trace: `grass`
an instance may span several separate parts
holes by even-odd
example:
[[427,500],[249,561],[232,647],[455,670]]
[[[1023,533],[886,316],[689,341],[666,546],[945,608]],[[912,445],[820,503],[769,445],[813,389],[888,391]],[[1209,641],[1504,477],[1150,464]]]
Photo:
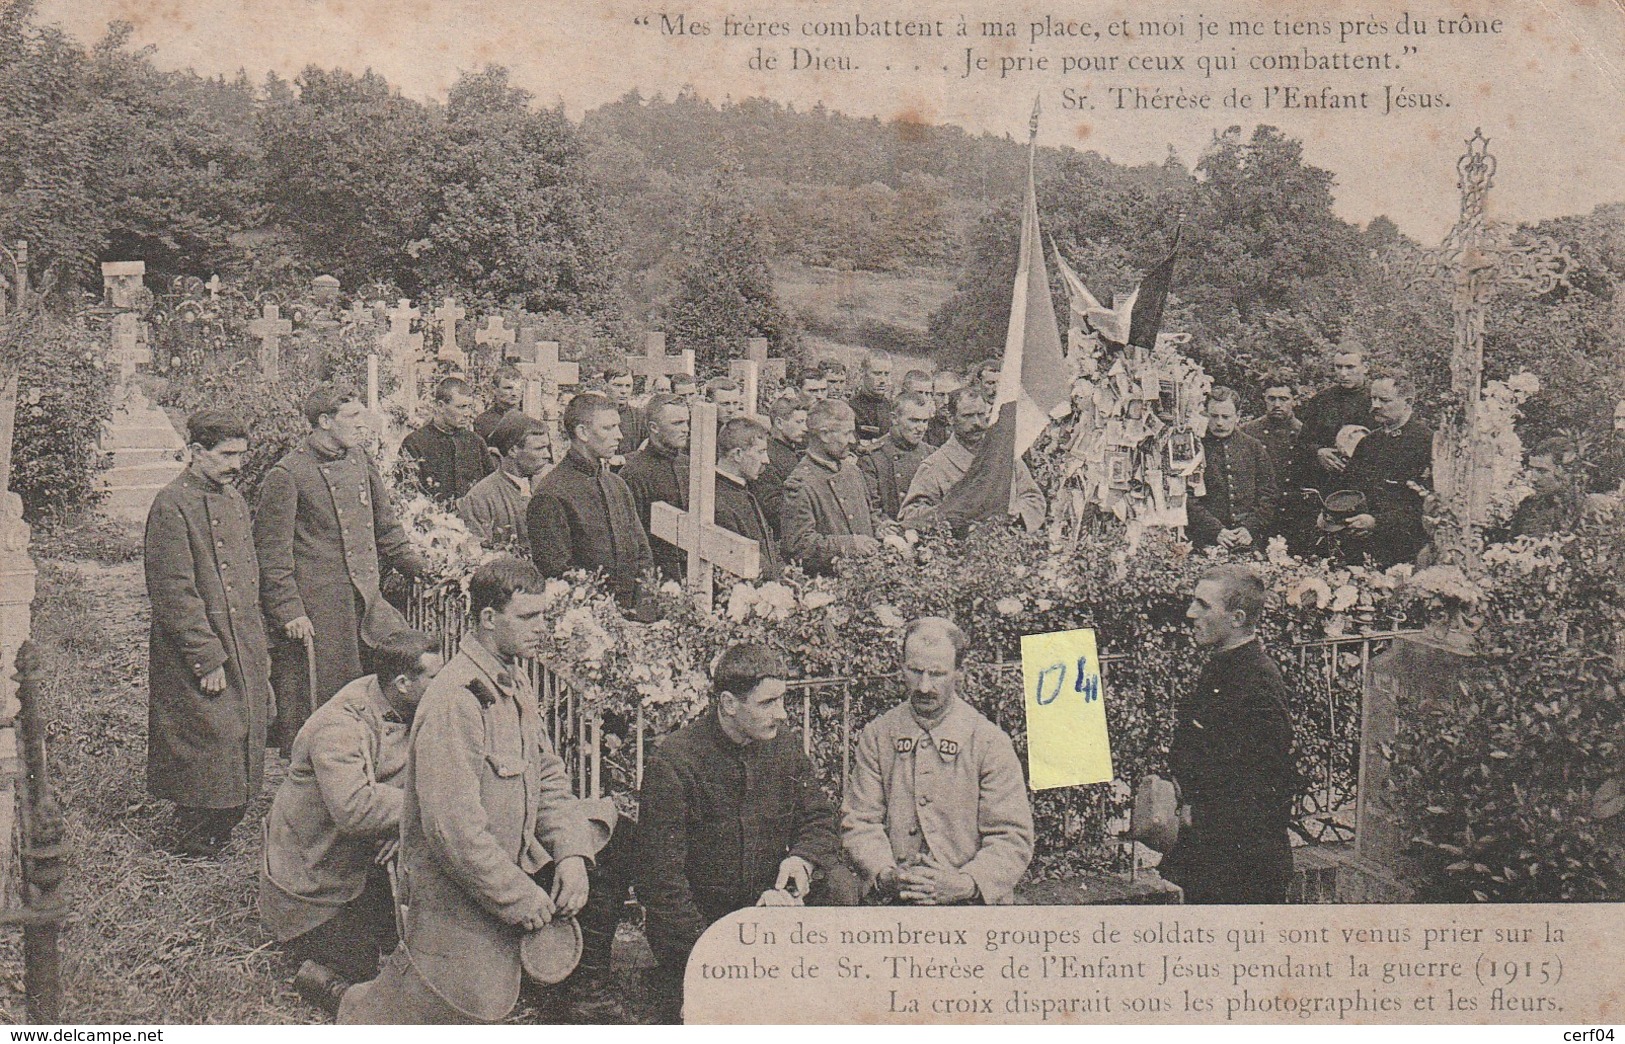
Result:
[[[68,1023],[307,1024],[325,1020],[287,987],[289,972],[257,919],[257,883],[261,822],[284,769],[273,752],[267,759],[267,784],[217,863],[178,859],[163,848],[174,832],[171,805],[148,796],[145,787],[148,610],[137,538],[113,526],[81,522],[52,529],[35,547],[40,571],[32,637],[44,656],[43,708],[53,777],[67,816],[72,854],[66,887],[73,918],[63,936],[63,1020]],[[20,931],[0,931],[0,1019],[19,1023],[24,1017]],[[642,1021],[652,1015],[641,982],[641,936],[617,940],[617,964],[628,1009]],[[549,1022],[550,1010],[524,1005],[514,1015],[515,1022]]]
[[913,363],[932,355],[926,326],[930,315],[954,292],[951,272],[930,270],[889,273],[840,271],[783,262],[775,267],[775,287],[785,305],[797,315],[808,335],[808,344],[818,353],[853,361],[858,348],[884,349]]

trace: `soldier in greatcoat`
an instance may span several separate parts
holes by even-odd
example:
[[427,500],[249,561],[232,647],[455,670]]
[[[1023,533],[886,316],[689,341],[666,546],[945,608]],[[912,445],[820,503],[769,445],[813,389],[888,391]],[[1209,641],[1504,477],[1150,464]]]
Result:
[[1033,854],[1034,828],[1024,775],[1009,736],[958,697],[962,655],[968,643],[962,631],[945,618],[925,616],[910,623],[905,631],[902,673],[907,699],[863,728],[842,807],[842,838],[845,852],[878,899],[922,905],[1008,904]]
[[897,519],[917,469],[932,452],[932,447],[923,440],[934,413],[934,406],[926,396],[915,392],[908,392],[898,397],[892,410],[887,431],[869,450],[860,456],[860,466],[869,487],[871,499],[877,502],[886,518]]
[[1261,580],[1244,566],[1226,565],[1209,570],[1197,584],[1186,616],[1193,624],[1193,640],[1210,655],[1190,696],[1180,703],[1168,761],[1189,826],[1182,828],[1175,847],[1158,869],[1183,889],[1185,903],[1284,903],[1293,869],[1288,834],[1297,777],[1291,749],[1290,691],[1255,633],[1266,595]]
[[180,851],[198,856],[217,853],[261,787],[268,721],[274,709],[270,686],[270,660],[259,602],[259,579],[247,504],[233,485],[248,447],[247,430],[240,418],[224,411],[205,408],[188,420],[189,467],[156,496],[146,522],[144,556],[147,588],[151,603],[148,780],[149,792],[177,804]]
[[785,481],[781,523],[782,546],[786,557],[800,563],[809,574],[832,574],[835,560],[846,554],[872,552],[880,547],[877,531],[878,516],[857,463],[850,455],[855,439],[854,413],[844,401],[831,400],[815,405],[808,415],[808,452]]
[[617,818],[611,800],[581,801],[573,796],[566,768],[548,741],[532,684],[521,661],[537,654],[545,631],[541,578],[532,566],[508,554],[479,567],[468,585],[474,629],[427,688],[414,716],[404,781],[399,862],[404,938],[376,978],[343,993],[338,1021],[351,1024],[495,1023],[506,1016],[520,997],[522,936],[558,917],[579,916],[584,943],[580,966],[566,985],[580,1010],[599,1017],[613,1016],[617,1007],[607,995],[610,948],[627,884],[624,875],[608,881],[605,870],[625,875],[624,857],[606,852]]
[[[381,558],[406,575],[415,575],[423,564],[390,507],[386,487],[361,448],[365,437],[364,409],[351,392],[324,385],[307,397],[303,408],[312,433],[269,471],[261,486],[254,518],[254,543],[258,554],[262,605],[269,625],[283,641],[273,649],[273,685],[277,698],[278,736],[285,753],[313,707],[321,705],[348,682],[363,675],[362,649],[405,627],[405,620],[380,594]],[[313,642],[316,688],[311,693],[304,640]]]

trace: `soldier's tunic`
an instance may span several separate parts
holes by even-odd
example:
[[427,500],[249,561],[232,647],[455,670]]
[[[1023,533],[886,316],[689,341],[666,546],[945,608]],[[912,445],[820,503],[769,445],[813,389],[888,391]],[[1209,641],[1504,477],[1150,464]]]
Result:
[[1324,470],[1318,460],[1318,449],[1335,448],[1336,438],[1342,428],[1351,424],[1374,429],[1375,423],[1370,412],[1370,392],[1368,387],[1350,390],[1334,384],[1316,394],[1299,411],[1302,427],[1299,433],[1299,458],[1302,462],[1302,473],[1299,477],[1306,485],[1318,489],[1324,494],[1349,487],[1343,475]]
[[848,401],[854,413],[856,435],[860,442],[871,442],[884,436],[889,432],[892,410],[892,399],[882,394],[860,389]]
[[747,484],[719,470],[716,474],[714,519],[716,524],[757,542],[761,566],[760,581],[775,580],[782,575],[783,565],[778,546],[765,511]]
[[802,458],[803,451],[774,435],[767,440],[768,460],[759,476],[751,485],[776,537],[783,538],[781,523],[785,483]]
[[869,451],[860,456],[860,467],[869,486],[871,500],[877,502],[886,517],[895,519],[899,517],[903,500],[920,465],[934,450],[923,441],[912,447],[904,447],[897,440],[895,433],[889,433]]
[[[158,493],[148,514],[145,533],[145,576],[151,604],[148,787],[153,795],[192,808],[231,809],[244,807],[261,789],[267,723],[272,709],[269,654],[259,602],[259,581],[246,502],[234,487],[217,485],[190,467]],[[217,695],[202,692],[200,679],[224,665],[227,688]]]
[[386,906],[358,903],[369,884],[369,876],[383,872],[374,863],[383,842],[399,835],[409,729],[381,690],[375,675],[366,675],[348,684],[310,718],[295,738],[288,771],[265,819],[258,906],[265,929],[281,944],[310,934],[352,908],[344,923],[343,958],[329,965],[353,981],[375,975],[378,952],[391,950],[396,942],[393,917]]
[[277,698],[278,735],[285,751],[311,711],[303,643],[283,639],[285,625],[303,615],[313,624],[317,688],[313,704],[318,706],[363,672],[361,644],[373,645],[406,626],[404,618],[380,595],[380,556],[406,575],[418,573],[423,563],[394,515],[382,480],[359,450],[335,455],[321,451],[308,439],[271,468],[262,483],[254,517],[254,540],[259,562],[261,597],[266,619],[278,641],[272,651],[272,682]]
[[971,876],[976,882],[981,903],[1007,905],[1033,854],[1034,826],[1023,773],[1009,736],[957,697],[944,719],[931,731],[920,726],[906,701],[864,727],[842,807],[842,842],[847,855],[869,883],[888,866],[902,866],[926,851]]
[[788,558],[799,562],[810,575],[832,573],[835,559],[854,550],[854,536],[876,537],[875,520],[866,485],[855,461],[849,457],[838,464],[829,461],[818,454],[809,453],[796,467],[786,482],[781,521],[783,551]]
[[539,884],[531,877],[548,865],[575,855],[591,861],[607,839],[608,830],[597,830],[571,792],[566,768],[548,743],[532,686],[523,672],[510,670],[471,635],[426,689],[414,719],[405,777],[400,856],[400,898],[404,907],[405,937],[376,979],[346,991],[337,1021],[344,1024],[494,1022],[506,1016],[518,999],[521,978],[519,918],[531,909]]
[[1183,886],[1187,903],[1284,903],[1292,866],[1288,832],[1297,775],[1291,753],[1290,691],[1259,641],[1255,639],[1235,648],[1212,654],[1189,698],[1181,702],[1168,758],[1169,769],[1191,809],[1191,824],[1160,868],[1170,881]]
[[1401,562],[1414,561],[1428,540],[1423,521],[1424,491],[1431,486],[1432,433],[1415,413],[1396,431],[1374,430],[1358,444],[1344,477],[1348,488],[1364,492],[1377,528],[1365,536],[1345,530],[1341,546],[1353,559],[1367,553],[1378,566],[1385,568]]
[[637,604],[643,574],[654,566],[648,538],[638,518],[635,501],[624,480],[597,461],[588,459],[580,448],[573,446],[559,464],[533,485],[533,493],[526,515],[533,562],[545,578],[558,577],[571,570],[603,571],[621,608],[630,610]]
[[628,455],[619,473],[632,494],[644,532],[649,534],[648,539],[656,568],[664,578],[681,580],[686,576],[687,552],[651,534],[652,503],[660,501],[684,510],[688,508],[689,458],[687,453],[663,448],[651,440],[640,449]]
[[457,512],[470,530],[490,547],[513,547],[522,555],[530,554],[527,515],[532,480],[514,477],[499,468],[475,484],[457,504]]
[[437,501],[450,504],[468,493],[478,481],[491,473],[494,463],[483,438],[473,430],[444,431],[432,423],[410,433],[402,442],[401,454],[417,461],[420,481],[425,492]]
[[[903,500],[900,516],[904,522],[923,521],[930,517],[949,492],[967,472],[974,458],[974,451],[962,444],[956,436],[950,436],[944,445],[930,454],[919,466]],[[1042,527],[1047,508],[1043,495],[1025,462],[1017,459],[1012,476],[1012,502],[1028,530],[1035,533]]]

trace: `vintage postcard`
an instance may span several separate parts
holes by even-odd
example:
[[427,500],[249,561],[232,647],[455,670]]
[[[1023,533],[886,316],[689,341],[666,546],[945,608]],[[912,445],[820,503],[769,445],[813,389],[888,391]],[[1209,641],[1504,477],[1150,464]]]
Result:
[[1619,2],[1305,3],[681,2],[0,0],[0,913],[0,1018],[67,1025],[709,1023],[1610,1024],[1625,1003],[1611,957],[1625,947],[1625,765],[1625,10]]

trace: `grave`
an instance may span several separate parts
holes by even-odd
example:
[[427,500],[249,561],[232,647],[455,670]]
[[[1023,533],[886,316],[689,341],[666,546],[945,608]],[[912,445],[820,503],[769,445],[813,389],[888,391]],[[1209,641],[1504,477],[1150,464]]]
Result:
[[268,381],[277,381],[280,376],[280,337],[293,333],[292,321],[280,318],[280,307],[273,303],[266,303],[263,308],[262,317],[248,324],[248,331],[261,342],[256,355],[259,371]]
[[104,298],[106,306],[120,311],[141,309],[144,305],[145,289],[144,285],[145,261],[106,261],[101,266],[104,285]]
[[413,423],[420,400],[418,384],[418,366],[423,344],[423,334],[411,332],[411,323],[422,314],[407,299],[401,298],[396,307],[388,311],[388,329],[384,336],[387,351],[392,357],[400,377],[401,399],[406,409],[409,426]]
[[760,577],[760,550],[757,543],[715,523],[717,412],[713,403],[699,402],[692,406],[690,432],[689,509],[685,511],[662,501],[651,505],[651,534],[687,552],[688,587],[697,605],[706,613],[711,611],[714,588],[713,566],[746,580]]
[[440,325],[441,334],[437,357],[439,361],[449,363],[455,370],[462,371],[467,368],[467,356],[458,345],[456,332],[458,322],[467,316],[466,310],[458,304],[454,298],[447,296],[433,314]]
[[633,375],[651,379],[657,376],[670,376],[680,373],[693,377],[696,373],[694,350],[686,349],[674,357],[665,354],[666,337],[663,332],[654,331],[647,334],[644,355],[627,354],[624,358],[627,369]]

